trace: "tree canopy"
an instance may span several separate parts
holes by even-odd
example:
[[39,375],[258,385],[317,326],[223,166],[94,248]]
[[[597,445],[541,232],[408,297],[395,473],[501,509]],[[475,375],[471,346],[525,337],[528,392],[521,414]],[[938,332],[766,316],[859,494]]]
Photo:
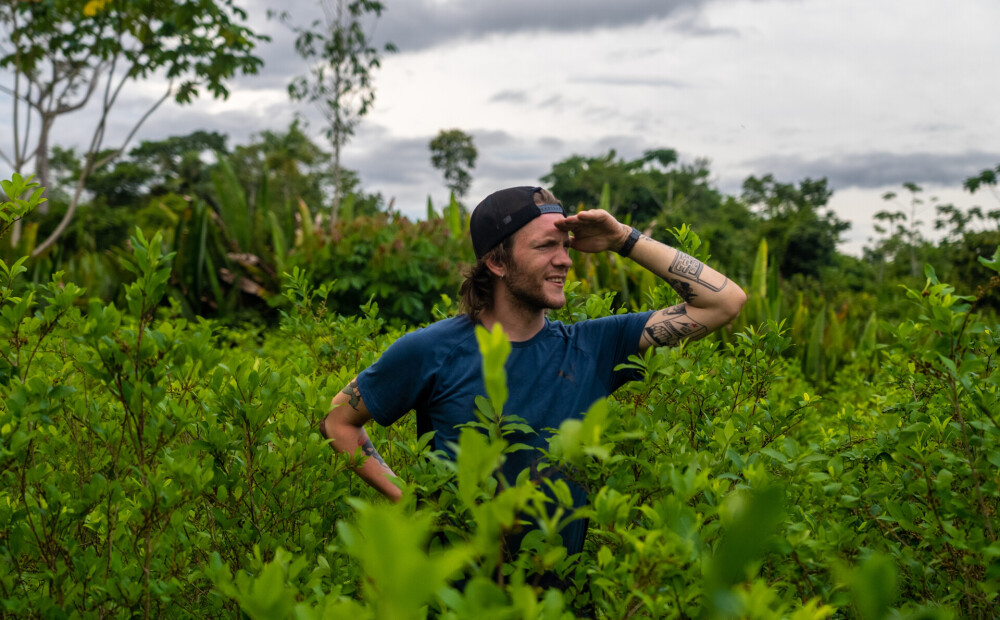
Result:
[[[54,0],[43,2],[7,2],[0,6],[0,42],[4,43],[0,66],[10,72],[10,82],[0,87],[12,98],[14,126],[11,151],[0,154],[17,171],[34,161],[39,181],[45,186],[51,185],[49,155],[55,121],[84,108],[98,92],[99,113],[83,157],[78,183],[62,222],[37,248],[40,254],[54,243],[72,218],[89,175],[117,157],[149,116],[165,101],[171,98],[181,104],[190,103],[203,90],[220,99],[228,95],[227,81],[238,73],[257,73],[263,61],[253,54],[257,43],[268,38],[245,26],[246,12],[231,0],[192,0],[180,3],[169,0],[91,1],[82,6],[71,0]],[[128,86],[157,79],[165,80],[161,96],[135,118],[122,143],[109,149],[106,145],[109,116]]]
[[429,144],[432,165],[443,172],[446,184],[456,197],[462,198],[467,194],[471,181],[471,171],[475,166],[478,154],[471,136],[458,129],[440,130]]

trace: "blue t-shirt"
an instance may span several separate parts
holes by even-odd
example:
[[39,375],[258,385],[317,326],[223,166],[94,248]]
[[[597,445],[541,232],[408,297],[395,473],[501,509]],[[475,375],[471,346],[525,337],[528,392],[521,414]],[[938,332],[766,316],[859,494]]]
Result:
[[[565,419],[581,417],[597,399],[606,397],[623,384],[638,377],[631,371],[615,371],[615,367],[637,352],[642,330],[652,312],[609,316],[568,325],[546,319],[545,326],[530,340],[511,343],[512,350],[505,364],[509,396],[502,412],[523,418],[537,432],[533,435],[509,437],[509,441],[545,447],[550,434],[544,429],[557,429]],[[359,374],[358,384],[362,398],[375,421],[386,427],[411,410],[416,410],[418,432],[435,431],[434,447],[453,455],[449,442],[458,442],[458,425],[475,420],[475,397],[486,394],[482,375],[481,356],[475,334],[476,324],[465,314],[411,332],[394,341],[377,362]],[[531,466],[539,456],[535,450],[520,450],[509,455],[503,473],[512,482],[520,471]],[[571,554],[582,549],[585,524],[571,531],[562,534]],[[583,490],[572,485],[575,504],[582,505],[586,500]]]

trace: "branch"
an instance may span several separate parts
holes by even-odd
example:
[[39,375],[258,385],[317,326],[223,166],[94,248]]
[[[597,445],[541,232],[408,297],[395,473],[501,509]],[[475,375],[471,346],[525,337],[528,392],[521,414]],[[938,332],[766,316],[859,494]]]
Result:
[[173,91],[173,80],[171,80],[167,90],[144,114],[135,124],[120,146],[114,153],[109,155],[95,164],[94,169],[100,168],[122,152],[143,124],[161,104],[169,98]]
[[85,166],[78,179],[73,197],[64,216],[56,228],[43,243],[38,246],[32,253],[32,257],[36,257],[49,249],[55,242],[67,227],[73,216],[78,205],[83,189],[84,184],[87,174],[87,167]]
[[[60,103],[55,110],[55,114],[60,115],[75,111],[85,106],[96,89],[101,73],[100,68],[103,63],[99,63],[93,70],[86,93],[79,101],[73,104],[64,104]],[[68,83],[66,88],[59,96],[56,100],[61,102],[67,91],[71,87]]]
[[31,132],[32,116],[30,113],[30,108],[32,108],[30,101],[30,93],[33,85],[29,79],[27,102],[28,100],[29,111],[26,122],[25,127],[23,140],[19,149],[20,154],[18,158],[23,160],[25,164],[35,157],[38,151],[38,147],[37,145],[30,155],[25,155],[28,151],[28,146]]
[[[15,159],[20,163],[21,155],[19,128],[19,113],[20,109],[19,98],[21,72],[19,67],[15,73],[13,104],[13,142]],[[30,129],[30,109],[28,119],[29,127],[26,131],[26,135],[25,148],[27,143],[27,133]],[[20,172],[20,167],[16,164],[11,164],[15,171]],[[20,49],[18,48],[17,56],[20,57]],[[29,93],[30,91],[30,82],[29,84]],[[3,159],[7,159],[5,155]]]
[[[102,139],[103,131],[110,108],[105,108],[92,140],[90,150],[84,156],[85,164],[81,170],[73,197],[65,214],[56,229],[32,253],[33,257],[39,256],[55,243],[67,227],[73,216],[81,198],[85,181],[90,172],[104,165],[119,155],[141,126],[148,118],[170,95],[173,89],[173,80],[164,95],[152,105],[133,127],[120,148],[98,162],[94,163],[93,158]],[[113,105],[114,97],[110,97],[111,105]]]
[[[123,75],[112,96],[111,87],[114,74],[121,51],[121,35],[119,31],[119,47],[111,59],[102,104],[102,114],[87,154],[91,158],[98,152],[103,141],[107,118],[122,88],[131,74],[131,68]],[[94,165],[92,159],[88,159],[88,167],[87,173],[96,169],[120,153],[120,151],[115,151],[98,165]]]
[[11,96],[16,100],[21,100],[27,103],[32,103],[28,99],[24,97],[14,90],[12,90],[8,87],[0,85],[0,91]]

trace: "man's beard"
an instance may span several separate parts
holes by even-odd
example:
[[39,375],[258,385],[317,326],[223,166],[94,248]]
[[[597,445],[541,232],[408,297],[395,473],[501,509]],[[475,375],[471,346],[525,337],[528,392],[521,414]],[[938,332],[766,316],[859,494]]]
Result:
[[557,301],[547,297],[544,292],[545,283],[544,279],[539,280],[523,272],[514,262],[510,261],[504,281],[514,300],[523,308],[531,312],[550,309],[558,309],[565,305],[565,297]]

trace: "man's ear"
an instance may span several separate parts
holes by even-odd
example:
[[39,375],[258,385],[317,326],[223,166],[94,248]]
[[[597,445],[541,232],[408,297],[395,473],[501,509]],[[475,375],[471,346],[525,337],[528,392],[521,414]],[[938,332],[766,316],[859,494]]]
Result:
[[488,269],[497,277],[502,278],[505,276],[507,270],[501,261],[497,260],[495,256],[486,259],[485,263]]

